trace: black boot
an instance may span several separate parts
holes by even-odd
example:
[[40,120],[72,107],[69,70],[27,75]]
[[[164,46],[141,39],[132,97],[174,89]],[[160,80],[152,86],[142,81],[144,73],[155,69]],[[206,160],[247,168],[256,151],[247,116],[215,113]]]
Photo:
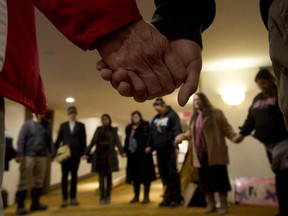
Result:
[[32,211],[41,210],[46,210],[48,206],[46,205],[44,205],[39,202],[41,194],[42,194],[42,188],[33,188],[32,191],[32,201],[30,210]]
[[134,196],[130,202],[131,203],[135,203],[139,202],[140,187],[140,185],[137,181],[136,184],[134,181],[133,185],[134,191]]
[[144,197],[141,203],[144,204],[146,204],[150,202],[149,196],[150,188],[150,183],[146,183],[148,184],[144,184]]
[[25,204],[24,204],[26,196],[27,190],[23,190],[21,191],[17,191],[16,195],[17,201],[18,207],[17,205],[16,215],[24,215],[28,213],[25,207]]

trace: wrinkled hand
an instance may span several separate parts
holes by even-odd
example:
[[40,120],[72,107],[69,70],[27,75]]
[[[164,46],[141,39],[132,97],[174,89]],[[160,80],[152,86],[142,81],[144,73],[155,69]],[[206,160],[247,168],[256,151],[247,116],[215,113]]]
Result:
[[[178,95],[178,102],[180,106],[185,106],[189,99],[191,95],[197,91],[202,65],[202,58],[201,49],[199,45],[193,41],[187,39],[179,38],[168,38],[173,49],[179,56],[186,69],[188,73],[187,79],[183,80],[183,84],[180,89]],[[115,88],[118,88],[119,93],[125,96],[132,96],[134,92],[131,92],[131,87],[129,82],[127,82],[128,72],[119,68],[118,73],[112,74],[112,70],[108,69],[106,64],[103,61],[98,63],[100,69],[101,67],[101,74],[103,79],[108,80],[112,79],[111,83],[114,83]],[[116,81],[113,81],[113,77]],[[127,80],[120,82],[122,80]]]
[[143,20],[140,20],[117,31],[111,33],[97,41],[96,47],[103,60],[97,63],[97,68],[100,72],[103,79],[111,82],[112,86],[118,90],[121,95],[128,96],[133,96],[136,101],[141,102],[150,99],[172,93],[177,88],[187,79],[187,72],[180,58],[173,50],[166,37],[160,34],[156,28]]

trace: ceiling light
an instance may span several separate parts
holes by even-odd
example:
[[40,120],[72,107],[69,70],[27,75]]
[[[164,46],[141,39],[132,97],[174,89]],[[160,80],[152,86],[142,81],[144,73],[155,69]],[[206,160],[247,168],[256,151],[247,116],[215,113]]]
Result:
[[223,87],[220,92],[222,99],[227,105],[232,106],[236,106],[241,104],[245,99],[245,93],[242,87],[238,85],[235,85],[231,84]]
[[67,97],[66,100],[67,103],[72,103],[76,100],[72,97]]

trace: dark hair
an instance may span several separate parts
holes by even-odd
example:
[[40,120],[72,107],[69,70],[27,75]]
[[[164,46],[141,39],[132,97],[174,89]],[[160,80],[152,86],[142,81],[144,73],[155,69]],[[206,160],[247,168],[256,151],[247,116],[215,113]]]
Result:
[[263,80],[263,79],[267,80],[271,80],[275,81],[275,79],[273,75],[272,75],[268,69],[264,69],[260,70],[256,75],[255,78],[255,82],[257,82],[259,80]]
[[162,106],[166,103],[165,102],[162,98],[156,98],[153,104],[153,106],[157,106],[158,105]]
[[136,110],[137,111],[133,111],[131,114],[131,122],[133,125],[133,118],[132,120],[133,115],[137,114],[138,116],[139,114],[140,120],[141,123],[143,121],[142,114],[141,115],[140,111]]
[[111,118],[109,114],[103,114],[101,117],[101,121],[103,117],[107,117],[109,120],[109,126],[113,125],[112,124],[112,122]]
[[[201,92],[196,92],[198,93],[195,93],[199,98],[203,107],[203,114],[204,116],[208,116],[210,113],[213,107],[213,106],[208,98],[205,94]],[[196,119],[198,114],[194,106],[193,105],[192,111],[193,115],[192,113],[191,121]]]

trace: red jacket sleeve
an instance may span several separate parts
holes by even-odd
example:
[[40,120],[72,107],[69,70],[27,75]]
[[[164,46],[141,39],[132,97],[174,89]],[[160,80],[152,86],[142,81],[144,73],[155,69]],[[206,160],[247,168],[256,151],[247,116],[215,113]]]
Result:
[[142,18],[137,7],[135,0],[32,0],[34,4],[69,40],[84,50],[93,49],[92,44],[99,38],[125,25],[140,19]]

